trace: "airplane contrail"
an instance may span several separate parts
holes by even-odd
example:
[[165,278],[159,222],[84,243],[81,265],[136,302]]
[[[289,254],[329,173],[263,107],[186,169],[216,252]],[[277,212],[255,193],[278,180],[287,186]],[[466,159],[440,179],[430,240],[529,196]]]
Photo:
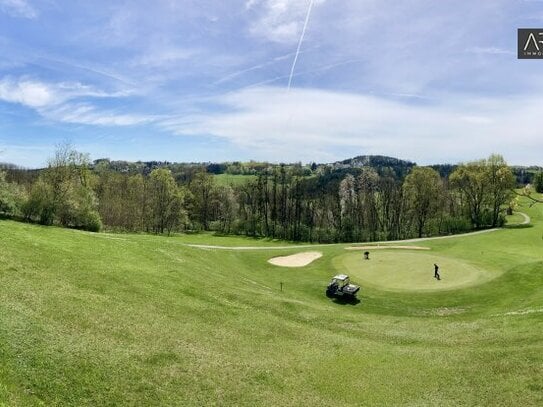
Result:
[[300,51],[304,38],[306,30],[309,20],[314,0],[310,0],[310,4],[309,5],[308,10],[302,31],[301,36],[299,41],[291,69],[288,82],[287,91],[289,91],[291,87],[292,80],[294,73],[295,68]]

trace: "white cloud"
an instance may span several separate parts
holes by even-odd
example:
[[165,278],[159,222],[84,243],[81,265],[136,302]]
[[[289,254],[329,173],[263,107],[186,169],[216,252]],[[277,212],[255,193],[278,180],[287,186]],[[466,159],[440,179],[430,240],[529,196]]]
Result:
[[82,124],[100,126],[131,126],[145,124],[154,121],[155,117],[133,114],[127,114],[99,109],[89,104],[72,104],[68,103],[53,109],[41,110],[40,114],[50,120],[66,123]]
[[505,49],[496,47],[472,47],[467,49],[468,53],[480,54],[501,55],[516,55],[516,52],[514,52],[510,50]]
[[21,17],[30,19],[37,18],[38,14],[37,10],[28,2],[25,0],[0,0],[0,9],[15,17]]
[[[305,17],[309,4],[309,0],[249,0],[246,4],[246,9],[257,10],[257,19],[251,24],[250,31],[253,35],[259,36],[275,42],[284,43],[294,43],[299,40]],[[326,0],[314,0],[315,7]]]
[[153,121],[154,117],[135,114],[127,114],[101,109],[88,102],[72,102],[75,100],[93,98],[114,98],[127,96],[130,92],[114,92],[108,93],[80,83],[70,83],[66,82],[56,83],[48,83],[26,78],[22,78],[15,80],[11,78],[5,78],[0,81],[0,99],[7,102],[20,104],[33,109],[44,118],[58,122],[108,126],[123,126],[143,124]]
[[213,84],[216,85],[226,82],[228,82],[245,74],[254,71],[260,70],[274,65],[278,63],[288,59],[294,56],[294,53],[288,53],[290,54],[281,55],[274,58],[268,61],[258,64],[239,70],[230,73],[215,81]]
[[43,83],[25,79],[18,81],[14,81],[8,78],[0,81],[0,99],[8,102],[21,104],[30,107],[35,108],[49,105],[55,102],[57,97],[55,89]]
[[[386,6],[379,0],[315,0],[301,56],[295,71],[295,88],[288,95],[279,89],[265,86],[286,84],[310,0],[159,1],[150,8],[149,3],[138,0],[129,4],[65,2],[61,12],[42,13],[43,29],[24,31],[25,25],[10,33],[9,26],[0,37],[1,69],[14,76],[0,78],[0,100],[29,107],[48,120],[102,126],[118,126],[154,123],[179,134],[214,134],[248,150],[250,156],[272,159],[333,159],[356,153],[385,153],[427,161],[483,155],[483,150],[526,152],[526,158],[542,148],[535,131],[542,126],[534,107],[543,106],[537,98],[543,86],[536,64],[518,62],[512,50],[516,34],[509,29],[512,14],[519,25],[542,13],[506,0],[442,2],[437,6],[429,0],[396,3]],[[0,0],[0,10],[21,16],[37,17],[33,0]],[[217,92],[226,92],[237,86],[246,87],[227,96],[211,97]],[[496,99],[474,101],[470,95],[493,95]],[[504,99],[514,94],[523,97],[526,104]],[[131,93],[103,91],[126,87]],[[177,118],[165,120],[162,115],[174,112]],[[434,97],[439,94],[456,94],[455,98]],[[215,24],[208,23],[215,16],[221,17]],[[145,113],[132,107],[145,106]],[[47,76],[49,82],[34,79]],[[519,106],[530,110],[531,118]],[[223,114],[215,110],[218,103]]]
[[246,9],[250,9],[256,5],[259,1],[260,0],[246,0],[245,7]]
[[540,136],[543,125],[543,118],[539,113],[543,108],[543,98],[521,99],[487,99],[449,96],[431,105],[426,103],[408,104],[373,96],[294,88],[290,93],[278,88],[245,89],[225,96],[219,100],[229,112],[198,115],[162,121],[161,126],[179,135],[211,135],[224,138],[238,146],[251,151],[255,158],[289,160],[322,160],[360,154],[386,154],[428,162],[455,161],[483,156],[495,152],[508,153],[514,151],[520,155],[509,158],[537,161],[535,151],[543,150],[543,140]]
[[59,105],[71,99],[82,97],[100,97],[98,98],[126,96],[128,92],[120,92],[110,93],[99,90],[87,85],[82,84],[78,82],[69,82],[49,83],[23,77],[16,79],[6,77],[0,80],[0,99],[12,103],[18,103],[31,108],[45,108],[49,106]]
[[155,46],[137,58],[132,61],[133,65],[138,66],[143,66],[149,68],[162,68],[174,66],[179,62],[188,60],[197,54],[196,50],[174,47],[159,47]]

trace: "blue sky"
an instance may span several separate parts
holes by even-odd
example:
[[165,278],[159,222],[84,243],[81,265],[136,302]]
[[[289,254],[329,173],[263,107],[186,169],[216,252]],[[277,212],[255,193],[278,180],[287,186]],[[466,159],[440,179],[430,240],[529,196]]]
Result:
[[327,162],[363,154],[385,154],[425,163],[466,161],[498,152],[513,164],[543,164],[543,60],[516,60],[516,28],[543,27],[543,0],[442,1],[314,0],[290,89],[286,86],[311,0],[219,0],[121,1],[0,0],[0,160],[31,167],[43,165],[57,143],[68,141],[92,157],[133,160],[202,161],[249,160]]

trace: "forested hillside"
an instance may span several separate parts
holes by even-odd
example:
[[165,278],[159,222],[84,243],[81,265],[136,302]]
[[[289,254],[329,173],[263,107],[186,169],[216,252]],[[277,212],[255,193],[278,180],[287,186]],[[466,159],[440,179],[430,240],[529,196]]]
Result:
[[[390,240],[464,232],[475,229],[500,226],[506,211],[514,209],[515,201],[512,190],[516,185],[515,176],[501,156],[494,155],[486,159],[464,164],[421,167],[411,162],[383,156],[363,156],[328,164],[273,164],[262,162],[198,163],[130,162],[102,159],[91,162],[88,156],[74,150],[69,146],[60,146],[46,169],[28,171],[8,166],[2,171],[0,179],[0,213],[28,221],[97,231],[102,228],[119,231],[166,233],[201,230],[299,241],[326,242]],[[532,179],[542,179],[536,172]]]

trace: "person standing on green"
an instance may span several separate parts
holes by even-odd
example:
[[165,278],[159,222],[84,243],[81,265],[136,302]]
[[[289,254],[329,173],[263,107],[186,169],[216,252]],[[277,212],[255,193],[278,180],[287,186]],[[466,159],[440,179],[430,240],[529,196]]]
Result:
[[439,267],[438,265],[434,263],[434,278],[437,278],[435,279],[440,280]]

